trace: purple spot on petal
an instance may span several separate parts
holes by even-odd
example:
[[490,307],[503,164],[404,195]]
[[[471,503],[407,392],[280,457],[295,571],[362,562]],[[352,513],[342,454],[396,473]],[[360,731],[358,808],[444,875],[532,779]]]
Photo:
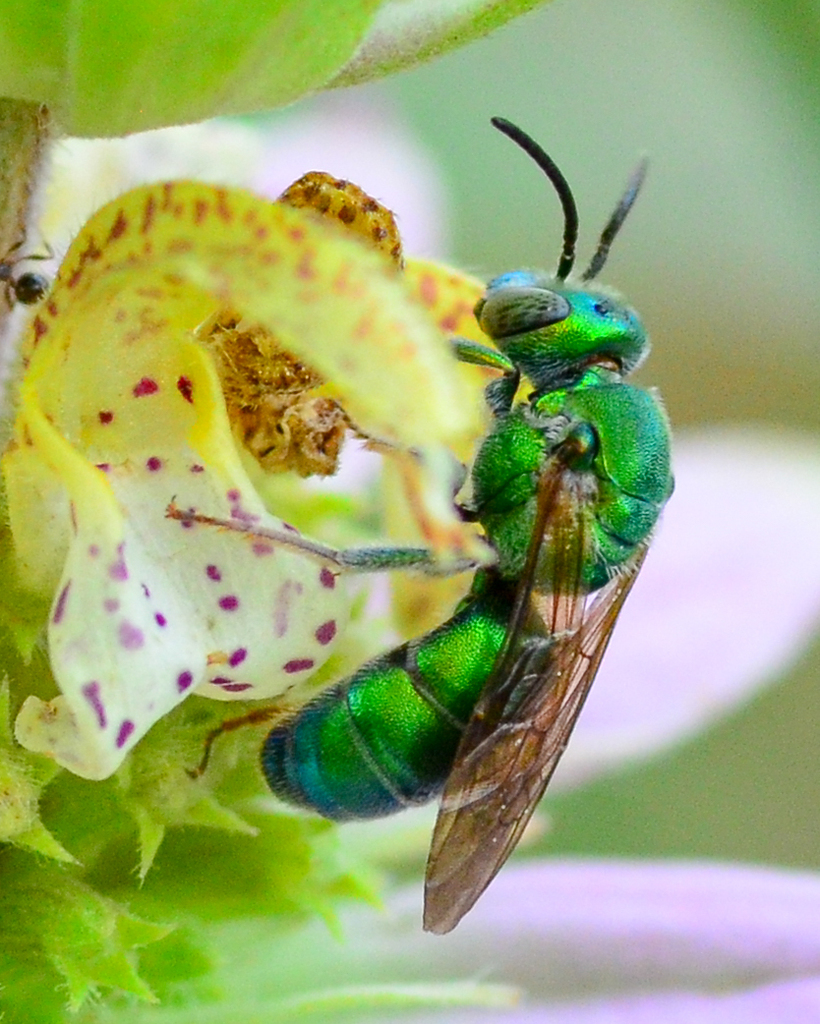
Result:
[[335,620],[328,620],[318,627],[315,632],[315,637],[320,644],[325,645],[331,642],[335,636],[337,629]]
[[147,377],[143,377],[134,387],[132,393],[135,398],[147,396],[155,393],[159,390],[159,386],[157,382],[151,378]]
[[222,579],[222,575],[218,567],[210,563],[206,568],[206,574],[208,578],[214,581],[219,581]]
[[52,623],[56,625],[60,622],[64,614],[66,602],[71,585],[70,579],[65,585],[61,591],[55,606],[52,618]]
[[118,748],[122,748],[134,731],[135,727],[133,722],[127,719],[122,722],[117,736],[116,745]]
[[129,574],[125,563],[121,556],[120,556],[119,560],[111,564],[108,571],[109,577],[114,580],[120,581],[124,581],[128,579]]
[[182,671],[177,678],[177,686],[179,691],[182,692],[189,688],[192,684],[193,680],[193,674],[189,671]]
[[310,658],[304,658],[302,659],[294,659],[287,662],[283,667],[284,671],[287,673],[293,673],[305,671],[314,667],[314,660]]
[[222,686],[222,689],[228,692],[241,692],[252,688],[252,684],[246,683],[227,683]]
[[105,709],[100,697],[100,687],[98,682],[93,681],[81,687],[81,691],[97,715],[98,724],[101,729],[105,728],[107,723]]
[[162,467],[162,459],[156,456],[153,456],[148,459],[146,463],[146,467],[150,472],[154,472],[159,471]]
[[200,464],[192,464],[190,468],[190,472],[195,473],[200,473],[204,472],[204,467]]
[[244,648],[239,648],[231,654],[229,661],[230,667],[235,667],[242,663],[247,658],[247,650]]
[[219,599],[218,603],[220,608],[226,611],[233,611],[237,609],[239,605],[239,599],[234,595],[228,595]]
[[233,684],[233,680],[228,677],[215,677],[209,680],[209,682],[216,686],[223,687]]
[[241,502],[241,492],[237,489],[232,489],[227,492],[227,496],[231,506],[230,512],[231,518],[250,524],[259,521],[259,516],[248,511],[244,508]]
[[123,621],[120,625],[119,630],[119,641],[122,647],[129,650],[133,650],[141,648],[144,644],[144,636],[142,630],[127,621]]
[[103,410],[98,413],[99,422],[104,425],[110,424],[113,420],[114,416],[113,412],[109,410]]
[[141,587],[143,592],[146,599],[150,599],[150,591],[146,584],[142,582]]
[[285,636],[288,630],[291,608],[294,596],[298,596],[302,589],[301,583],[291,580],[286,580],[280,585],[275,598],[273,612],[274,635],[278,638]]
[[97,463],[96,468],[106,473],[110,471],[110,463]]
[[166,617],[161,613],[157,612],[155,615],[155,620],[157,624],[161,627],[166,626],[167,622]]
[[103,608],[107,613],[112,614],[119,610],[120,604],[119,600],[111,598],[107,598],[104,602]]
[[323,587],[334,590],[336,582],[336,577],[334,573],[326,567],[323,567],[320,572],[320,582]]
[[88,548],[88,553],[90,557],[95,558],[99,556],[100,550],[99,546],[95,544],[91,544]]
[[260,541],[252,543],[252,551],[255,556],[263,556],[273,554],[274,550],[273,546],[269,543]]

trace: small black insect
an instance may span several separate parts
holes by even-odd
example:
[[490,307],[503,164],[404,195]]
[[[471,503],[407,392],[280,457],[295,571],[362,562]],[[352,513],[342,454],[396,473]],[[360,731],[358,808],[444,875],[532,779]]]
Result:
[[18,264],[28,260],[44,260],[53,258],[53,253],[49,246],[46,254],[25,255],[17,256],[13,255],[23,244],[22,240],[12,247],[0,261],[0,285],[3,285],[4,295],[10,309],[17,303],[32,305],[42,300],[50,288],[51,282],[50,278],[42,274],[28,271],[16,277],[14,273]]

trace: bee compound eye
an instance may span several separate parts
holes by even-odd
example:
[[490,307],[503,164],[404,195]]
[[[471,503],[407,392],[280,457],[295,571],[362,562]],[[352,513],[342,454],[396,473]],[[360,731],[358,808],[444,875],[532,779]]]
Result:
[[492,339],[500,339],[545,328],[566,319],[571,314],[571,305],[565,297],[554,291],[544,288],[508,287],[489,292],[476,308],[476,314],[482,330]]

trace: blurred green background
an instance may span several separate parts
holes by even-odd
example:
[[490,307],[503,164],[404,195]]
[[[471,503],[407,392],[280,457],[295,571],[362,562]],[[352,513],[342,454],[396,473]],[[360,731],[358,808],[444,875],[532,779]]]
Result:
[[[396,105],[439,164],[449,193],[454,262],[483,275],[526,265],[554,267],[561,232],[558,205],[534,167],[487,123],[498,113],[518,122],[548,149],[573,185],[581,214],[581,267],[640,153],[651,154],[648,185],[616,246],[603,278],[623,291],[641,312],[654,340],[654,351],[641,377],[660,386],[676,429],[721,422],[773,424],[817,434],[820,429],[820,282],[816,245],[820,235],[820,9],[816,4],[643,2],[639,0],[559,0],[477,44],[377,87]],[[541,846],[552,853],[703,856],[820,867],[820,763],[815,755],[820,735],[820,641],[777,683],[741,712],[671,754],[549,802],[555,829]]]

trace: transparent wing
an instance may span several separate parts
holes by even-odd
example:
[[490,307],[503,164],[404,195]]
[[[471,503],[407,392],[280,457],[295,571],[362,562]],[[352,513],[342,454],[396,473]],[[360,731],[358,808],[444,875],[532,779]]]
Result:
[[[427,864],[424,929],[438,933],[449,932],[473,905],[512,852],[556,768],[596,674],[618,616],[642,564],[646,548],[642,547],[618,574],[588,603],[582,589],[582,568],[588,539],[583,497],[575,492],[573,475],[561,462],[553,462],[543,475],[539,488],[536,522],[504,646],[463,737],[442,797]],[[536,568],[543,580],[545,554],[550,558],[546,577],[553,582],[551,593],[537,593],[534,588]]]

